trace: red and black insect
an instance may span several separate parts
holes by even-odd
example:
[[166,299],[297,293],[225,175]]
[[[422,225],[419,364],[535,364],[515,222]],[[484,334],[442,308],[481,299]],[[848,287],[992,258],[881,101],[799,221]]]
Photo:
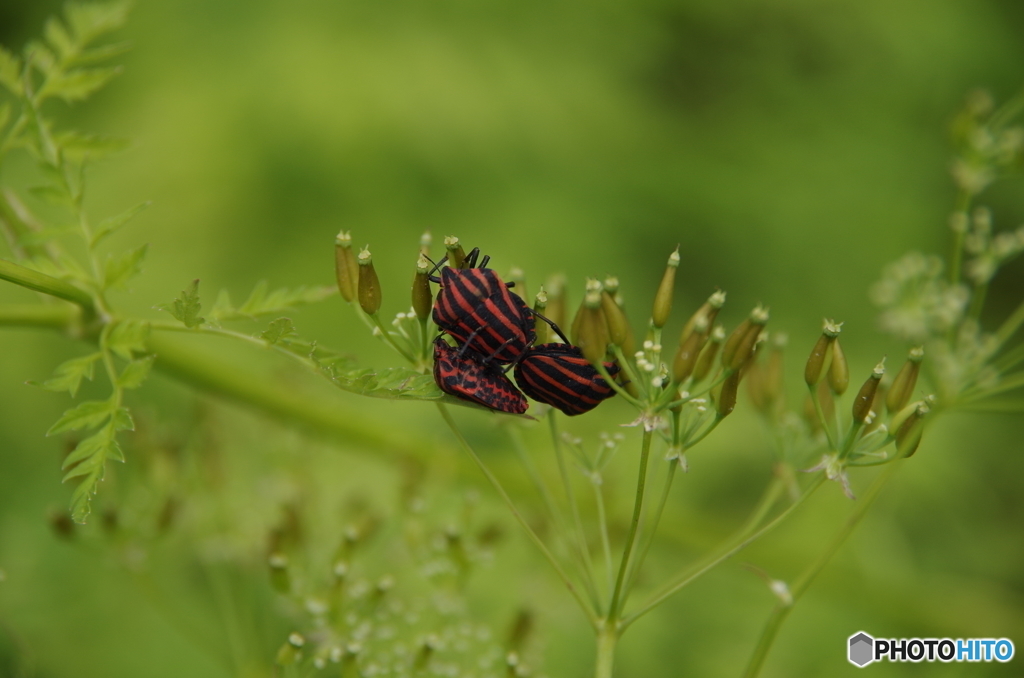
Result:
[[445,340],[443,335],[439,335],[434,342],[434,379],[441,390],[458,398],[476,403],[486,407],[508,413],[521,414],[527,410],[528,404],[525,397],[495,364],[485,361],[483,357],[465,345],[457,347],[450,346]]
[[431,278],[442,286],[436,298],[432,314],[434,322],[463,345],[483,356],[485,360],[504,364],[515,363],[536,340],[534,314],[521,298],[509,292],[509,287],[493,270],[486,268],[489,258],[485,256],[478,267],[476,264],[480,249],[474,248],[466,258],[465,268],[444,267],[439,278]]
[[[520,388],[533,399],[553,406],[570,416],[581,414],[593,409],[603,400],[615,395],[615,391],[582,354],[580,349],[568,343],[563,344],[557,343],[547,343],[530,348],[515,366],[514,377]],[[614,377],[620,370],[614,363],[604,362],[609,375]]]

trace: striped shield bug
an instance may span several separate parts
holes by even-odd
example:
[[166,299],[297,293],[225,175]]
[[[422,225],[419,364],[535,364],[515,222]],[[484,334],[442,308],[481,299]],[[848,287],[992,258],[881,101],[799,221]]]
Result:
[[476,403],[492,409],[508,413],[521,414],[527,410],[528,404],[524,396],[495,364],[485,362],[482,356],[466,346],[454,347],[446,342],[442,334],[434,342],[434,375],[435,381],[441,390],[458,398]]
[[[514,368],[515,381],[524,392],[533,399],[553,406],[570,416],[584,413],[596,407],[601,401],[614,395],[614,390],[582,354],[579,348],[570,344],[548,343],[532,347]],[[610,376],[615,376],[620,368],[613,363],[605,362],[605,366]]]
[[434,275],[433,280],[441,285],[434,304],[432,316],[435,323],[462,344],[482,355],[485,360],[506,364],[516,362],[536,339],[534,314],[522,299],[508,291],[508,286],[493,270],[486,268],[489,258],[485,256],[477,267],[479,248],[474,248],[466,258],[463,268],[444,267],[439,278]]

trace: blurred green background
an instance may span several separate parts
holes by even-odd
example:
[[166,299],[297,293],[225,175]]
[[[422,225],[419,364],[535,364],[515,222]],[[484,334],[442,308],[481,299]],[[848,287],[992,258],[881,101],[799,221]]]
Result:
[[[640,326],[668,253],[678,242],[682,258],[671,335],[716,285],[730,292],[723,318],[733,325],[758,301],[772,306],[772,327],[790,332],[793,394],[823,315],[845,320],[844,339],[854,375],[866,373],[881,355],[901,356],[906,348],[876,332],[867,290],[885,264],[909,250],[946,252],[952,194],[947,127],[967,91],[981,85],[1003,101],[1024,83],[1024,6],[1016,0],[658,2],[310,2],[145,0],[118,36],[134,43],[121,76],[87,104],[57,110],[58,118],[82,129],[130,137],[133,146],[90,171],[88,205],[96,219],[151,199],[152,207],[110,241],[114,251],[150,242],[145,274],[112,300],[124,311],[151,318],[193,278],[201,278],[207,304],[221,287],[241,300],[259,279],[276,285],[333,284],[333,235],[350,228],[357,244],[370,243],[383,284],[385,313],[403,311],[420,233],[453,234],[490,254],[499,273],[521,265],[531,292],[552,272],[566,273],[575,305],[586,275],[618,274],[632,320]],[[860,629],[884,637],[1007,637],[1024,643],[1024,470],[1020,416],[951,415],[937,423],[915,457],[790,618],[768,662],[764,676],[846,675],[845,638]],[[55,536],[46,516],[65,507],[71,489],[58,484],[63,442],[42,437],[69,401],[26,385],[85,349],[67,338],[0,328],[0,639],[0,676],[220,676],[226,673],[149,600],[131,589],[93,528],[70,542]],[[621,676],[738,675],[773,600],[761,581],[737,564],[752,561],[780,578],[792,578],[816,554],[850,507],[836,487],[828,486],[799,519],[637,624],[621,644]],[[281,458],[318,476],[338,498],[355,486],[376,500],[395,493],[394,469],[344,441],[321,442],[157,376],[131,402],[167,439],[188,440],[204,415],[215,420],[229,477],[267,477]],[[650,579],[677,569],[740,520],[766,478],[768,441],[741,399],[738,413],[697,453],[675,493]],[[502,629],[522,599],[538,610],[538,643],[550,676],[586,676],[593,651],[582,619],[525,542],[511,535],[470,588],[475,616]],[[451,452],[437,460],[436,480],[480,490],[488,511],[502,515],[428,404],[367,401],[329,392],[343,412],[369,427],[398,427]],[[354,353],[366,366],[395,364],[336,297],[293,316],[302,335]],[[60,2],[0,3],[0,42],[19,50]],[[219,623],[187,570],[162,582],[202,635]],[[1022,182],[1013,178],[981,197],[1004,229],[1024,221]],[[228,504],[271,522],[281,493],[229,480]],[[508,453],[486,414],[457,413],[500,470]],[[1018,302],[1024,279],[1020,265],[995,281],[988,312],[996,321]],[[630,411],[614,402],[570,425],[578,434],[629,421]],[[960,665],[873,665],[876,675],[963,675]],[[38,180],[28,160],[13,156],[2,180],[20,188]],[[970,675],[1020,675],[1019,658],[1008,665],[971,665]],[[271,658],[288,626],[281,613],[260,652]],[[34,296],[4,283],[0,302],[32,302]],[[153,566],[171,569],[190,547],[178,544]],[[113,505],[129,491],[116,477],[104,489]],[[621,475],[633,476],[633,450],[620,453]],[[625,522],[630,498],[624,487],[613,503]],[[278,369],[257,353],[251,369]]]

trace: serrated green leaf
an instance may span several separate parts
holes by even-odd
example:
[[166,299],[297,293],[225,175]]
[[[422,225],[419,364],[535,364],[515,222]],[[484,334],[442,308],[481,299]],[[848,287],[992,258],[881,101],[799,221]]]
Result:
[[393,399],[403,398],[425,400],[438,400],[444,395],[437,386],[432,375],[426,375],[407,368],[398,367],[376,370],[367,368],[336,374],[332,380],[340,389],[371,397]]
[[75,50],[75,46],[63,24],[57,17],[50,17],[47,21],[44,27],[44,36],[48,44],[52,47],[62,60],[72,55]]
[[129,51],[132,47],[131,41],[123,41],[125,42],[113,43],[82,51],[69,62],[72,65],[87,65],[99,63]]
[[21,71],[21,63],[17,56],[0,46],[0,84],[13,94],[20,97],[23,92],[23,86],[20,75]]
[[218,320],[244,319],[285,312],[301,305],[314,303],[338,293],[335,287],[310,287],[302,286],[293,289],[283,288],[268,292],[267,281],[259,281],[246,301],[237,309],[231,307],[229,298],[225,294],[223,305],[220,298],[210,316]]
[[141,265],[149,245],[143,245],[118,256],[108,257],[104,267],[104,289],[123,287],[127,282],[141,271]]
[[149,356],[144,358],[130,362],[121,373],[118,379],[118,385],[125,389],[133,389],[138,387],[143,383],[150,373],[155,356]]
[[86,356],[66,361],[56,368],[54,376],[41,384],[43,388],[56,392],[68,391],[72,397],[75,397],[83,379],[93,380],[95,363],[103,354],[98,352]]
[[111,415],[112,405],[110,401],[84,401],[75,407],[67,410],[57,422],[47,431],[46,435],[50,436],[67,431],[85,429],[96,427]]
[[110,432],[105,428],[99,432],[80,441],[73,451],[64,459],[61,469],[63,470],[67,469],[95,455],[103,450],[109,443],[111,439]]
[[135,216],[149,206],[151,202],[144,202],[116,216],[104,220],[100,222],[94,231],[90,243],[90,247],[94,248],[107,236],[111,234],[126,224]]
[[271,322],[266,330],[261,333],[260,338],[272,345],[277,343],[283,339],[295,335],[296,332],[291,320],[283,317],[275,320]]
[[62,482],[66,482],[77,477],[88,475],[93,473],[102,467],[102,455],[95,454],[87,458],[66,472],[62,478]]
[[206,321],[198,315],[201,309],[200,297],[198,291],[200,281],[196,278],[187,289],[182,291],[176,300],[168,304],[163,304],[155,308],[166,311],[189,328],[194,328]]
[[27,43],[24,49],[26,62],[30,63],[45,74],[49,74],[55,68],[57,60],[52,51],[47,48],[44,44],[36,40]]
[[[124,430],[133,431],[135,427],[134,422],[127,408],[122,407],[115,410],[111,419],[110,426],[116,431]],[[123,456],[118,460],[123,461]]]
[[131,144],[125,139],[109,136],[86,134],[70,131],[54,135],[54,141],[61,149],[64,157],[78,163],[82,162],[86,159],[97,160],[127,148]]
[[72,34],[78,43],[83,47],[102,35],[117,29],[125,23],[130,6],[130,2],[106,2],[104,3],[68,3],[65,7],[65,17]]
[[33,186],[27,190],[36,198],[53,205],[65,207],[73,207],[74,203],[73,198],[63,185],[52,185]]
[[105,67],[103,68],[82,68],[69,71],[65,73],[53,74],[45,81],[38,94],[40,100],[56,96],[68,102],[73,102],[83,100],[102,87],[121,71],[121,67]]
[[148,349],[146,344],[150,330],[150,325],[142,321],[127,321],[119,323],[110,330],[105,339],[105,346],[120,357],[126,360],[133,360],[133,353],[143,353]]
[[79,524],[85,523],[91,511],[91,500],[96,491],[97,486],[103,475],[104,466],[100,465],[90,471],[88,476],[81,481],[72,494],[71,503],[71,509],[72,519]]

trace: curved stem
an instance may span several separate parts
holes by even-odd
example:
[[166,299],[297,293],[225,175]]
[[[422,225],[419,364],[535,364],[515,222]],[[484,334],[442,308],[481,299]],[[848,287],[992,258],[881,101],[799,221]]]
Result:
[[636,535],[644,500],[646,485],[647,470],[650,453],[652,431],[644,430],[635,501],[633,514],[617,577],[616,582],[609,609],[609,622],[614,623],[617,619],[623,602],[621,597],[625,577],[633,551]]
[[744,674],[744,678],[755,678],[760,672],[781,626],[797,601],[808,588],[855,529],[883,488],[901,465],[894,463],[878,476],[856,505],[852,513],[825,549],[802,574],[789,589],[793,600],[787,604],[780,602],[772,611],[751,657],[750,662]]
[[541,552],[555,570],[590,621],[596,626],[596,620],[594,613],[554,556],[521,514],[497,478],[483,462],[476,453],[462,434],[447,408],[443,403],[437,403],[439,412],[463,448],[470,456],[504,502],[515,518],[526,532],[530,539]]
[[94,302],[92,296],[87,292],[67,282],[0,258],[0,278],[27,288],[69,301],[89,311],[94,311]]
[[676,592],[729,558],[773,529],[795,511],[825,480],[825,474],[821,471],[800,497],[775,518],[752,534],[730,546],[725,550],[686,573],[675,582],[647,602],[636,612],[624,619],[621,625],[623,630]]

